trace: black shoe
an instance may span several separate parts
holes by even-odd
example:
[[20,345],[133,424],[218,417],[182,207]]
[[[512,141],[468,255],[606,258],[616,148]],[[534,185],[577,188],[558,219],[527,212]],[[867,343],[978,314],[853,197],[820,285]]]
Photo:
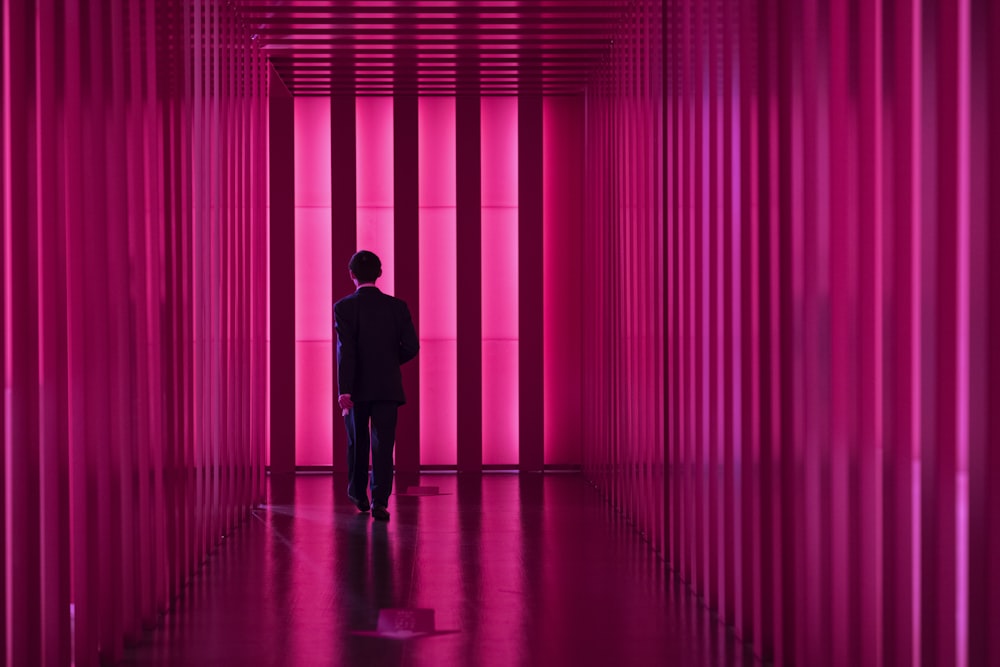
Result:
[[357,507],[359,511],[363,512],[367,512],[371,509],[367,498],[363,500],[354,497],[349,494],[348,495],[349,500]]
[[390,520],[390,515],[385,506],[375,505],[372,509],[372,515],[375,520],[386,521]]

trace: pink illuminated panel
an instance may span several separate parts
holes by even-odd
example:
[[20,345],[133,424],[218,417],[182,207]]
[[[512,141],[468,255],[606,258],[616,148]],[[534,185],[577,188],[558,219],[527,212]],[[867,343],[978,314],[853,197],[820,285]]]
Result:
[[455,102],[453,98],[431,98],[419,99],[419,238],[421,375],[420,380],[421,403],[420,428],[422,465],[455,465],[457,461],[457,435],[456,406],[457,399],[456,342],[457,331],[455,278],[456,260]]
[[382,262],[383,274],[377,283],[382,291],[391,294],[395,293],[394,267],[393,200],[394,170],[393,151],[393,99],[389,97],[359,97],[356,102],[357,108],[356,130],[357,136],[357,249],[367,249],[377,254]]
[[333,301],[331,254],[331,174],[330,101],[324,98],[297,98],[294,102],[295,160],[295,238],[296,385],[296,465],[331,465],[333,428],[342,428],[342,422],[332,416],[334,386],[332,305]]
[[518,269],[518,180],[517,99],[513,97],[485,97],[481,99],[482,172],[482,266],[483,404],[483,465],[516,465],[518,460],[518,306],[516,277]]

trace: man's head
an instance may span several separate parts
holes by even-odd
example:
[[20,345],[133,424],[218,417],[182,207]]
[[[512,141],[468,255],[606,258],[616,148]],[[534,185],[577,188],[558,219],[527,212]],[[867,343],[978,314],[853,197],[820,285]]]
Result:
[[376,254],[366,250],[361,250],[353,255],[349,263],[349,270],[358,283],[374,283],[378,277],[382,276],[382,269],[380,260]]

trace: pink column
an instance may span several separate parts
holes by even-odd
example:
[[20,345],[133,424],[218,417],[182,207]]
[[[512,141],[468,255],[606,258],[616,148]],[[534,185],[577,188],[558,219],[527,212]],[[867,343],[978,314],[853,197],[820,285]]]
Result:
[[997,57],[998,47],[993,37],[1000,24],[1000,11],[991,3],[980,4],[972,6],[971,31],[970,167],[971,207],[970,289],[971,341],[970,388],[972,395],[970,408],[969,479],[969,536],[968,665],[993,664],[1000,661],[1000,640],[995,631],[1000,619],[1000,577],[995,562],[1000,551],[1000,493],[995,482],[1000,474],[1000,454],[994,444],[1000,395],[994,379],[1000,371],[1000,358],[994,340],[1000,324],[1000,274],[994,260],[1000,250],[1000,233],[995,226],[1000,212],[1000,174],[996,157],[1000,144],[1000,132],[995,121],[996,109],[1000,108],[1000,72],[993,64]]
[[[419,208],[419,166],[418,98],[414,95],[396,95],[394,99],[394,220],[396,295],[407,303],[419,335],[421,328],[420,317]],[[397,429],[396,469],[402,472],[413,472],[420,469],[420,418],[422,397],[419,390],[420,386],[421,354],[403,367],[403,381],[407,404],[399,413]]]
[[[5,238],[7,247],[5,285],[7,316],[5,335],[7,362],[5,385],[9,394],[6,423],[5,498],[5,585],[7,613],[7,656],[11,663],[39,664],[42,656],[42,573],[39,561],[40,547],[41,501],[38,484],[40,470],[39,413],[39,334],[36,310],[41,301],[37,279],[39,213],[48,217],[39,207],[37,137],[38,103],[33,85],[34,73],[39,66],[34,57],[34,7],[19,2],[5,7],[4,64],[7,76],[4,98],[5,140]],[[23,63],[23,67],[8,67],[10,62]]]
[[578,464],[580,460],[582,398],[581,385],[583,354],[581,346],[581,330],[591,324],[584,315],[583,303],[584,267],[582,261],[582,235],[578,232],[584,209],[584,201],[580,191],[584,176],[583,98],[555,97],[544,99],[543,192],[544,220],[543,224],[544,384],[544,465],[562,466]]
[[269,292],[271,296],[269,325],[270,345],[270,465],[272,474],[294,472],[296,459],[296,296],[295,144],[294,140],[295,110],[293,99],[273,68],[269,70],[268,98],[269,184]]
[[[5,277],[7,273],[7,244],[9,214],[6,195],[10,186],[7,175],[9,170],[9,157],[6,128],[0,128],[0,186],[4,194],[3,204],[0,210],[0,275]],[[8,35],[6,5],[1,5],[0,10],[0,118],[7,118],[8,79],[6,66]],[[7,489],[6,456],[0,458],[0,534],[7,535],[6,505]],[[8,586],[5,576],[0,578],[0,594],[5,603],[0,609],[0,642],[5,648],[7,644],[7,612]],[[5,283],[0,291],[0,339],[3,343],[3,350],[7,348],[7,291]],[[7,385],[7,369],[6,352],[0,356],[0,376]],[[0,433],[7,433],[7,410],[3,408],[0,412]],[[6,573],[8,559],[6,544],[0,550],[0,565]]]
[[519,306],[519,282],[510,278],[520,274],[519,171],[521,164],[518,111],[518,97],[483,97],[479,103],[480,113],[476,128],[481,137],[480,164],[480,264],[480,299],[485,306],[481,312],[481,374],[484,380],[480,392],[482,417],[481,434],[482,462],[486,465],[514,467],[518,460],[520,399],[519,336],[521,317]]
[[[294,256],[289,268],[294,270],[295,401],[293,405],[296,425],[293,466],[341,466],[347,450],[338,446],[339,438],[346,438],[340,411],[336,406],[336,339],[333,320],[333,302],[353,290],[347,268],[347,258],[337,267],[330,259],[343,234],[354,239],[354,207],[345,223],[342,215],[333,219],[333,169],[349,169],[352,181],[355,167],[352,157],[333,156],[331,136],[333,129],[330,99],[311,97],[294,98],[294,128],[287,129],[294,137],[293,148],[277,148],[279,160],[282,150],[291,150],[294,154],[283,157],[294,159]],[[272,326],[275,317],[286,315],[273,302],[282,295],[272,293]],[[283,371],[272,361],[272,372],[278,377]],[[349,258],[354,248],[353,244],[340,252]],[[355,192],[337,193],[355,199]],[[347,121],[353,126],[353,114]]]
[[497,306],[496,301],[483,299],[483,223],[482,140],[483,129],[480,98],[478,92],[457,95],[455,102],[456,173],[456,278],[457,466],[459,471],[482,471],[484,456],[484,391],[484,377],[493,387],[497,384],[495,375],[484,373],[483,358],[484,300],[492,311]]
[[[330,145],[331,165],[330,194],[332,225],[331,230],[331,300],[334,294],[342,296],[348,294],[353,288],[347,268],[351,256],[359,249],[357,243],[356,109],[356,100],[354,95],[336,95],[330,99]],[[333,383],[331,412],[334,422],[331,428],[333,435],[333,469],[339,469],[346,456],[346,432],[337,406],[336,377],[336,359],[334,350],[331,354],[331,363]]]
[[918,511],[913,502],[915,489],[920,489],[914,471],[920,439],[921,351],[921,212],[919,200],[922,150],[920,145],[921,95],[919,62],[921,23],[919,3],[907,2],[900,5],[895,16],[896,43],[890,57],[894,94],[886,100],[893,112],[886,116],[886,218],[896,222],[886,228],[887,266],[886,294],[893,306],[890,323],[895,346],[887,358],[886,393],[889,398],[884,423],[885,456],[883,578],[884,602],[884,661],[888,664],[912,664],[914,660],[914,615],[920,604],[913,586],[915,566],[914,549],[915,540],[914,521]]
[[934,396],[930,401],[933,418],[925,429],[921,453],[921,626],[921,664],[959,664],[960,639],[956,615],[960,610],[957,600],[960,562],[955,544],[961,541],[955,510],[959,495],[958,476],[963,467],[963,406],[959,404],[966,391],[961,380],[967,371],[961,348],[967,324],[962,322],[963,301],[969,294],[960,274],[966,270],[961,252],[968,229],[967,154],[967,128],[968,62],[964,52],[968,37],[968,2],[961,1],[937,8],[935,17],[926,17],[935,28],[936,79],[927,82],[935,92],[935,124],[927,143],[934,142],[935,161],[923,163],[933,169],[930,184],[937,197],[928,213],[934,229],[933,283],[927,286],[933,295],[933,347],[928,365],[934,374]]
[[420,465],[454,465],[457,459],[457,355],[456,271],[456,181],[455,102],[450,98],[423,97],[419,101],[419,172],[423,177],[419,179],[419,262],[420,266],[419,307],[421,352],[420,381]]
[[542,168],[542,98],[536,95],[520,94],[518,100],[518,323],[518,468],[523,472],[541,471],[544,467],[543,352],[542,326],[544,313],[543,309],[542,230],[543,225]]

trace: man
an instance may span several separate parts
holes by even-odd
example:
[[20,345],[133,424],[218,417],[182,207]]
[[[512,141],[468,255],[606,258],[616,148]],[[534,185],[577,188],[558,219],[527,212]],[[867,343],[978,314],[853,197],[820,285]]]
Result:
[[[420,347],[408,307],[402,300],[382,293],[374,284],[382,273],[381,262],[374,253],[362,249],[351,258],[348,269],[357,291],[334,304],[335,326],[338,338],[337,348],[339,404],[345,420],[348,437],[348,496],[361,512],[371,511],[376,520],[389,521],[387,506],[393,479],[393,452],[398,406],[405,403],[400,366],[415,357]],[[369,478],[368,471],[369,451],[371,452],[372,470]],[[368,497],[369,481],[371,488],[371,506]]]

